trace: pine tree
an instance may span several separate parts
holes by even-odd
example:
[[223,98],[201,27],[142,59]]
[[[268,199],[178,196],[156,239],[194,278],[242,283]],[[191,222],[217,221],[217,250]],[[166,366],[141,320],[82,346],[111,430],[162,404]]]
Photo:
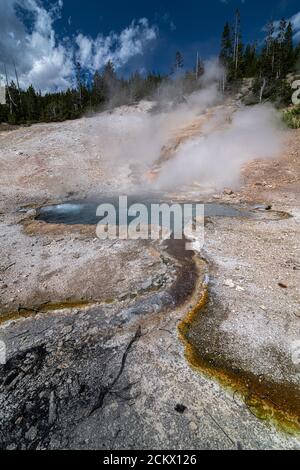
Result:
[[295,49],[294,54],[294,56],[293,67],[296,72],[300,73],[300,41]]
[[285,70],[285,66],[286,34],[287,24],[286,19],[282,18],[279,25],[279,31],[277,36],[277,40],[276,69],[276,78],[282,78],[284,75]]
[[247,77],[253,77],[256,75],[257,67],[256,44],[252,45],[248,44],[245,49],[244,58],[243,57],[244,69],[244,76]]
[[80,63],[76,62],[75,66],[76,72],[76,79],[78,95],[79,103],[79,107],[82,108],[84,107],[87,95],[87,88],[85,82],[85,74]]
[[129,81],[129,93],[130,101],[136,102],[144,98],[145,96],[145,87],[144,80],[140,73],[137,70],[131,77]]
[[102,77],[103,78],[104,90],[104,98],[106,102],[108,102],[116,96],[119,87],[117,86],[119,85],[115,70],[113,63],[109,60],[105,66],[104,69]]
[[276,55],[278,49],[278,45],[274,37],[275,29],[274,23],[271,19],[267,25],[267,34],[265,43],[264,58],[263,69],[264,67],[264,75],[271,77],[273,77],[275,69]]
[[196,80],[197,80],[203,76],[205,72],[205,68],[204,63],[197,53],[196,67],[195,74]]
[[285,74],[291,71],[293,67],[294,59],[293,38],[293,30],[291,22],[290,21],[287,25],[285,32],[284,43],[284,68],[283,73]]
[[232,34],[231,29],[227,21],[226,23],[222,34],[221,45],[221,49],[219,57],[221,63],[224,67],[229,68],[232,66],[233,56],[233,49]]
[[100,73],[96,71],[93,77],[93,80],[91,94],[92,103],[94,106],[98,106],[102,104],[105,100],[105,89],[104,80]]
[[32,85],[27,89],[25,98],[26,116],[27,120],[31,121],[35,121],[34,122],[39,120],[39,102],[38,104],[39,99]]
[[177,73],[183,68],[184,63],[182,55],[178,50],[175,55],[174,72]]
[[233,55],[234,77],[237,78],[239,74],[239,69],[241,68],[242,46],[241,42],[240,21],[240,13],[239,9],[236,10],[235,21],[234,30],[233,51]]
[[241,34],[240,19],[240,13],[238,9],[236,12],[234,24],[233,28],[226,22],[223,30],[221,42],[221,49],[219,57],[221,63],[225,68],[228,81],[231,81],[242,77],[244,72],[244,62],[242,38]]
[[116,80],[116,76],[114,66],[112,61],[110,59],[106,64],[103,73],[103,79],[107,81],[112,82]]

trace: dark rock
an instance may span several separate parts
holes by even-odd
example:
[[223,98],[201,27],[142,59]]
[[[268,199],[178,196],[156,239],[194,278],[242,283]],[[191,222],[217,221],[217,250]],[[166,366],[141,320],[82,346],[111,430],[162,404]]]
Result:
[[181,404],[176,404],[175,408],[174,408],[176,412],[181,413],[179,414],[183,414],[187,408],[185,405]]

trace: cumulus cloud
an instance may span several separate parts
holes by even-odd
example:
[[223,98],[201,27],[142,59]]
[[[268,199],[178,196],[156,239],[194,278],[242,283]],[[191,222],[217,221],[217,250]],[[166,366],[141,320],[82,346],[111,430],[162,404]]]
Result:
[[145,49],[147,45],[157,37],[157,31],[155,27],[150,27],[147,18],[143,18],[133,22],[119,34],[112,32],[107,36],[100,34],[94,39],[81,34],[76,37],[76,41],[78,48],[77,57],[78,61],[86,67],[93,71],[102,68],[110,59],[114,64],[117,69],[126,63],[133,57],[137,55],[141,55]]
[[[1,0],[0,5],[0,64],[2,74],[5,64],[10,78],[12,74],[12,66],[15,61],[18,70],[21,86],[25,87],[31,84],[44,91],[56,89],[63,89],[71,85],[73,73],[72,51],[62,43],[57,43],[53,26],[54,20],[59,16],[63,1],[56,2],[49,11],[42,7],[38,0]],[[30,27],[25,25],[24,14],[29,18]]]
[[[293,29],[294,34],[293,38],[296,42],[300,40],[300,11],[298,12],[286,20],[289,22],[291,22]],[[274,35],[278,34],[279,30],[280,21],[279,20],[274,22],[275,30]],[[263,30],[267,30],[265,26]]]
[[300,41],[300,10],[299,12],[292,16],[289,20],[291,23],[293,27],[294,31],[294,38],[296,41]]
[[43,92],[57,90],[62,90],[74,85],[74,56],[85,67],[92,71],[101,68],[108,60],[112,60],[117,68],[123,65],[134,56],[142,54],[149,42],[156,38],[157,32],[155,28],[150,26],[145,18],[133,22],[119,34],[112,32],[106,37],[100,34],[95,39],[79,34],[74,41],[70,38],[59,39],[55,33],[54,24],[55,20],[60,17],[63,4],[62,0],[53,1],[51,8],[47,10],[42,4],[40,0],[0,0],[0,78],[3,77],[5,65],[10,79],[14,79],[14,62],[17,67],[21,86],[26,87],[32,84]]

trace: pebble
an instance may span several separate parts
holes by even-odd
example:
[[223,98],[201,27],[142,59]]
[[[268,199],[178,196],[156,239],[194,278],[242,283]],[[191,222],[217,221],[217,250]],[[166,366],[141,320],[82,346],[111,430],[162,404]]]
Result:
[[232,279],[227,279],[224,281],[224,285],[228,287],[233,288],[235,287],[235,285]]
[[196,423],[192,421],[189,423],[189,426],[192,432],[193,431],[197,431],[198,427]]
[[141,286],[142,289],[145,290],[149,289],[152,285],[152,279],[147,279],[149,280],[144,281],[142,285]]
[[13,443],[11,444],[5,448],[7,449],[5,450],[16,450],[17,448],[17,444]]
[[73,328],[71,325],[69,326],[67,326],[62,329],[62,334],[67,334],[72,332]]
[[229,195],[233,195],[234,194],[233,190],[229,188],[225,188],[223,192],[225,193],[223,194]]
[[33,427],[30,427],[28,431],[25,434],[25,438],[28,440],[32,441],[36,438],[37,434],[37,428],[35,426],[31,426]]

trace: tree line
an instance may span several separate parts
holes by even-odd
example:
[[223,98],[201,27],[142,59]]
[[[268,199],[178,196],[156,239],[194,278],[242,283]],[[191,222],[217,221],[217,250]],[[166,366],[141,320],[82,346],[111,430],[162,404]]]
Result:
[[0,105],[0,122],[8,122],[12,124],[31,122],[54,121],[59,121],[78,118],[84,113],[90,111],[95,111],[110,106],[138,101],[143,98],[151,94],[162,80],[162,78],[159,74],[149,73],[146,77],[142,77],[138,72],[127,80],[117,77],[112,63],[108,61],[102,73],[96,71],[91,80],[87,79],[79,63],[76,64],[76,86],[65,91],[42,94],[40,91],[36,91],[31,84],[27,90],[19,89],[14,80],[6,88],[6,105]]
[[164,75],[152,72],[145,76],[137,71],[127,79],[117,76],[113,63],[109,61],[105,66],[102,72],[96,71],[92,77],[87,77],[79,62],[75,63],[76,77],[76,86],[65,91],[43,94],[39,91],[36,91],[31,84],[26,91],[19,88],[17,76],[6,88],[6,105],[0,105],[0,122],[7,122],[12,124],[59,121],[78,118],[85,113],[98,111],[121,105],[130,104],[155,96],[159,98],[159,88],[168,83],[173,83],[174,79],[182,81],[182,93],[189,93],[199,86],[198,79],[200,75],[204,73],[203,62],[199,60],[197,71],[183,71],[183,59],[181,53],[177,52],[170,74]]
[[[43,94],[31,85],[25,90],[20,89],[16,73],[16,80],[6,86],[6,104],[0,106],[0,122],[6,122],[14,124],[50,121],[59,121],[78,118],[85,113],[102,110],[124,104],[130,104],[145,99],[155,97],[159,102],[161,86],[176,84],[176,93],[187,94],[201,87],[201,77],[205,71],[203,62],[197,53],[195,65],[192,69],[186,70],[184,66],[184,58],[178,50],[169,74],[163,75],[153,72],[146,75],[136,72],[127,79],[118,76],[111,60],[106,64],[102,71],[96,71],[92,77],[86,76],[85,71],[77,61],[75,65],[76,75],[76,86],[65,91]],[[291,90],[286,81],[287,74],[300,70],[300,44],[293,45],[293,29],[291,23],[283,19],[278,23],[270,21],[266,28],[266,35],[263,45],[243,43],[240,13],[237,9],[233,24],[226,23],[222,34],[219,60],[225,71],[224,76],[220,85],[223,92],[230,92],[246,78],[252,78],[252,98],[254,102],[270,99],[284,105],[289,104]]]
[[290,104],[291,89],[286,80],[288,73],[300,73],[300,43],[294,46],[293,39],[293,28],[291,23],[283,18],[279,22],[269,21],[266,27],[266,33],[263,45],[255,43],[243,45],[240,11],[237,10],[233,24],[231,25],[227,22],[224,27],[221,42],[220,61],[226,70],[226,85],[229,87],[244,78],[253,78],[253,96],[260,101],[264,99],[269,99],[283,105]]

